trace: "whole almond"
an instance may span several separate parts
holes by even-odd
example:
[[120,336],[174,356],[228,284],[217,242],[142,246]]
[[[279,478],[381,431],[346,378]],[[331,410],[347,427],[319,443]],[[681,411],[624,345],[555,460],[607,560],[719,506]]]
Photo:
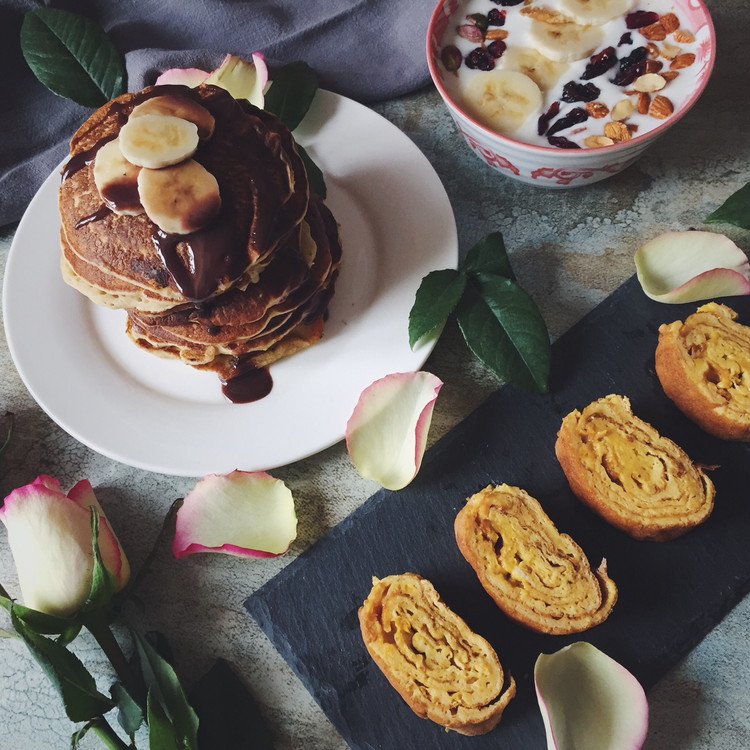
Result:
[[695,61],[696,57],[694,53],[682,53],[673,59],[670,65],[670,70],[677,70],[691,66]]
[[670,82],[679,76],[679,72],[674,70],[665,71],[660,74],[665,80],[666,82]]
[[667,33],[659,21],[639,29],[640,33],[647,39],[653,41],[662,41],[666,39]]
[[653,117],[659,119],[665,119],[673,113],[674,109],[672,102],[666,97],[662,95],[656,95],[652,101],[649,110],[649,114]]
[[637,94],[636,109],[638,113],[644,115],[648,114],[651,102],[651,98],[649,94],[644,92],[641,92]]
[[680,23],[678,18],[674,13],[670,12],[660,17],[660,22],[667,33],[671,33],[679,29]]
[[508,30],[501,28],[489,28],[485,33],[484,37],[486,41],[503,40],[508,37]]

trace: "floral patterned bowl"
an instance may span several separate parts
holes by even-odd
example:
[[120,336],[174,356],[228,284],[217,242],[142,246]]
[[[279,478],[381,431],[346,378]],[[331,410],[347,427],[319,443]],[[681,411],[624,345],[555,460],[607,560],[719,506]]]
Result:
[[449,77],[458,74],[447,70],[440,57],[444,38],[448,40],[461,16],[454,15],[464,0],[439,0],[432,14],[428,27],[426,49],[430,74],[460,133],[477,156],[492,168],[509,177],[532,185],[554,188],[578,187],[600,181],[620,172],[637,160],[648,147],[690,110],[706,86],[714,65],[716,46],[715,31],[708,11],[701,0],[677,0],[673,5],[682,22],[695,34],[695,85],[689,95],[676,102],[671,115],[640,135],[635,131],[630,139],[594,148],[563,148],[528,143],[494,132],[465,111],[457,97],[451,94],[457,87],[451,86]]

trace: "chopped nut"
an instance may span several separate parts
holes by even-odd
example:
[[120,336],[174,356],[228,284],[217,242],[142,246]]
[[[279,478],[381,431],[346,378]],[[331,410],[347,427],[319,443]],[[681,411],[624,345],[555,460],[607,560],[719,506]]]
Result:
[[590,116],[597,119],[605,117],[609,114],[609,109],[607,105],[600,101],[594,101],[592,102],[587,102],[585,106],[586,110]]
[[645,73],[658,73],[662,69],[664,64],[661,60],[647,59],[645,63]]
[[621,100],[614,105],[611,112],[611,119],[614,121],[621,121],[626,119],[634,113],[635,109],[635,105],[631,99],[627,98]]
[[520,10],[520,14],[530,17],[535,20],[546,23],[553,24],[564,24],[571,23],[572,19],[555,10],[545,7],[527,5]]
[[665,87],[666,83],[665,79],[659,73],[647,73],[636,78],[632,85],[636,92],[640,92],[653,93],[651,92],[659,91]]
[[644,115],[648,114],[649,109],[651,101],[651,98],[649,94],[644,92],[641,92],[637,94],[636,109],[638,113]]
[[679,29],[680,23],[678,18],[674,13],[670,12],[660,17],[660,22],[667,33],[671,33]]
[[662,95],[657,95],[652,101],[649,110],[650,115],[658,119],[664,119],[668,117],[673,113],[674,109],[672,102],[669,99]]
[[503,28],[489,28],[485,33],[485,40],[490,41],[507,39],[508,35],[508,31]]
[[614,141],[626,141],[631,139],[631,132],[625,124],[621,122],[610,121],[604,124],[604,135]]
[[603,135],[589,135],[584,140],[584,145],[591,148],[601,147],[611,145],[612,145],[616,142],[613,139]]
[[696,57],[694,53],[683,53],[674,58],[670,64],[670,70],[676,70],[688,67],[692,65],[695,61]]
[[678,46],[665,41],[662,45],[660,49],[661,56],[667,59],[671,60],[677,57],[683,50]]
[[647,39],[654,41],[662,41],[666,39],[667,32],[658,20],[657,22],[646,26],[639,29],[640,33]]
[[665,71],[660,74],[665,79],[666,83],[671,81],[678,77],[679,73],[680,72],[672,70],[670,71]]
[[689,30],[685,29],[680,29],[675,31],[673,37],[676,42],[686,44],[691,43],[695,41],[695,37],[693,33]]
[[482,32],[476,25],[468,23],[470,24],[463,24],[457,27],[457,31],[459,36],[473,43],[481,43],[484,37]]
[[646,45],[649,56],[653,58],[658,58],[660,55],[659,47],[653,42],[648,42],[648,44]]

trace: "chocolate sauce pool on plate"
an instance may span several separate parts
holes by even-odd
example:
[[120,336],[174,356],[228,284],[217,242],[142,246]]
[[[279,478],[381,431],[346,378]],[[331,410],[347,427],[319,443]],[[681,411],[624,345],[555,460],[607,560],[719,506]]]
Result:
[[273,385],[273,381],[268,368],[252,368],[226,379],[222,379],[222,393],[233,403],[249,403],[262,399],[270,393]]

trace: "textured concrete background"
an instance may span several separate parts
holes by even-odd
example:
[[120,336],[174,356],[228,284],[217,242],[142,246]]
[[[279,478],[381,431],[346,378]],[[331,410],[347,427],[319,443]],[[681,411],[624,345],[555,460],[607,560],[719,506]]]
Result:
[[[748,0],[709,0],[718,36],[718,61],[712,80],[698,105],[637,163],[619,176],[582,189],[555,191],[526,186],[495,173],[474,157],[458,136],[434,88],[374,108],[404,131],[430,159],[448,192],[456,216],[461,254],[489,231],[501,230],[519,281],[537,302],[554,337],[565,331],[634,272],[633,253],[642,242],[666,230],[700,226],[705,216],[750,178],[750,57],[747,30]],[[169,551],[170,534],[157,543],[157,555],[137,590],[142,605],[130,605],[126,614],[141,629],[162,630],[174,648],[179,673],[187,684],[203,674],[218,656],[231,662],[260,701],[275,731],[278,750],[339,750],[346,746],[291,671],[241,607],[245,598],[372,494],[377,486],[358,477],[341,442],[316,456],[272,472],[289,486],[297,501],[300,534],[287,555],[275,560],[240,560],[223,556],[197,555],[176,562]],[[12,448],[0,467],[0,496],[44,473],[57,477],[65,489],[84,476],[91,480],[137,571],[156,542],[169,506],[192,487],[195,480],[158,475],[126,467],[92,452],[67,435],[39,409],[20,381],[3,340],[0,344],[0,410],[15,412],[17,426]],[[750,747],[749,600],[744,601],[674,670],[650,692],[651,728],[648,750],[743,749]],[[71,727],[41,672],[17,642],[4,640],[0,645],[0,750],[68,747]],[[425,367],[446,382],[436,407],[430,441],[436,440],[482,402],[500,384],[473,361],[454,326],[448,325]],[[16,588],[7,543],[0,537],[0,580],[11,592]],[[0,228],[0,272],[4,265],[16,227]],[[84,638],[78,647],[81,657],[97,671],[96,651]],[[750,250],[750,233],[721,226],[743,249]],[[96,739],[86,738],[83,747],[98,747]]]

